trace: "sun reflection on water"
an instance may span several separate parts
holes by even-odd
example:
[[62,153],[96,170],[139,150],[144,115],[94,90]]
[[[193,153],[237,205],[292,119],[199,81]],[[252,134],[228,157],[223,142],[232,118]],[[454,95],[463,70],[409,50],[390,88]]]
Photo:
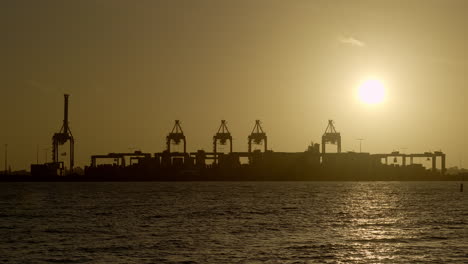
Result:
[[396,192],[391,188],[396,186],[380,185],[378,183],[373,186],[358,184],[350,185],[343,197],[344,201],[340,209],[346,215],[352,219],[342,230],[345,241],[355,247],[355,253],[348,258],[351,260],[361,260],[366,259],[376,261],[389,261],[398,253],[398,249],[401,244],[408,243],[405,241],[413,236],[404,231],[400,224],[404,219],[405,215],[399,209],[405,198],[401,193]]

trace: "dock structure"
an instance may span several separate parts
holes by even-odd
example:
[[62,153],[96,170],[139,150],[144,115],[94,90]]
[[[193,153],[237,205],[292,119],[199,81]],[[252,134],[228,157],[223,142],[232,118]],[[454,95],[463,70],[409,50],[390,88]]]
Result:
[[[276,164],[287,163],[295,159],[307,160],[308,164],[316,167],[320,166],[330,168],[335,166],[340,167],[364,167],[389,166],[389,158],[393,158],[395,163],[401,158],[401,168],[414,165],[414,158],[426,158],[432,161],[431,172],[438,173],[437,162],[440,157],[441,163],[440,174],[446,174],[446,155],[442,151],[406,154],[395,151],[387,154],[378,154],[347,152],[341,153],[341,134],[336,131],[333,120],[329,120],[327,128],[322,138],[322,152],[320,152],[320,144],[312,144],[306,152],[290,153],[274,152],[267,149],[267,137],[261,125],[260,120],[256,120],[254,127],[248,138],[248,152],[233,152],[232,136],[227,126],[227,122],[222,120],[217,132],[213,137],[213,152],[208,152],[201,150],[190,152],[186,152],[186,138],[180,125],[180,121],[176,120],[173,128],[166,138],[167,149],[162,152],[152,154],[139,152],[129,153],[111,153],[104,155],[92,155],[91,160],[91,167],[97,167],[96,159],[113,159],[113,164],[122,167],[127,166],[125,158],[130,157],[130,165],[137,164],[151,164],[156,167],[169,168],[173,167],[180,168],[202,168],[221,167],[234,168],[242,166],[240,160],[245,157],[248,161],[247,165],[272,163]],[[184,152],[172,152],[170,147],[172,142],[177,145],[183,142],[184,146]],[[337,144],[337,153],[326,153],[325,144]],[[229,153],[218,152],[218,145],[227,145],[229,142]],[[253,144],[258,145],[264,145],[263,151],[251,149]]]
[[142,158],[150,158],[152,154],[148,153],[143,153],[140,151],[136,151],[132,153],[111,153],[104,155],[92,155],[91,158],[91,164],[92,168],[97,166],[97,161],[101,159],[111,159],[117,166],[121,166],[123,167],[127,166],[126,159],[128,156],[130,159],[129,165],[133,165],[132,161],[138,160]]
[[[144,153],[140,151],[119,153],[111,153],[103,155],[91,155],[91,165],[84,171],[96,175],[107,170],[114,171],[126,168],[121,172],[132,170],[148,173],[162,170],[166,175],[179,171],[205,171],[213,168],[212,172],[219,172],[218,169],[236,172],[236,169],[251,169],[258,175],[265,173],[282,173],[286,175],[292,172],[298,173],[302,171],[309,175],[320,173],[335,173],[335,175],[348,174],[353,171],[368,174],[372,171],[380,173],[391,173],[396,170],[405,171],[406,175],[413,173],[422,175],[426,172],[445,175],[446,169],[446,154],[441,151],[407,154],[395,151],[387,154],[378,154],[347,152],[342,153],[342,144],[341,135],[336,129],[333,120],[328,120],[328,125],[322,137],[321,153],[319,144],[313,144],[304,152],[287,153],[283,152],[275,152],[268,149],[268,138],[261,125],[260,120],[255,120],[255,124],[247,139],[248,148],[247,152],[233,152],[233,138],[227,126],[226,120],[222,120],[218,129],[212,138],[213,146],[212,153],[201,150],[194,152],[187,152],[187,145],[186,138],[179,120],[175,120],[172,130],[166,137],[166,149],[162,152],[152,153]],[[53,135],[53,158],[51,163],[31,165],[31,175],[62,175],[65,170],[64,162],[59,160],[59,146],[70,141],[70,172],[74,166],[74,138],[69,127],[68,114],[68,103],[69,95],[64,94],[64,118],[61,130]],[[422,164],[413,163],[415,158],[425,158],[431,161],[431,167],[429,172]],[[327,144],[337,145],[337,153],[327,152],[326,148]],[[227,153],[218,151],[218,147],[229,143],[229,149]],[[183,152],[174,152],[171,146],[183,144]],[[389,158],[394,158],[395,163],[401,158],[401,165],[389,164]],[[263,149],[253,149],[253,145],[263,145]],[[98,160],[103,161],[107,160],[108,164],[98,164]],[[248,160],[248,163],[241,164],[241,160]],[[263,179],[268,176],[258,176],[258,178]],[[437,168],[439,158],[441,166]]]
[[441,165],[440,170],[443,175],[446,171],[446,154],[440,151],[420,153],[407,154],[398,152],[399,151],[395,151],[388,154],[373,154],[373,156],[384,160],[386,165],[389,165],[388,159],[393,157],[396,161],[400,157],[402,161],[402,166],[406,166],[408,163],[408,157],[410,165],[414,164],[414,158],[423,158],[430,159],[432,164],[431,169],[433,172],[437,172],[437,159],[440,158],[441,160]]

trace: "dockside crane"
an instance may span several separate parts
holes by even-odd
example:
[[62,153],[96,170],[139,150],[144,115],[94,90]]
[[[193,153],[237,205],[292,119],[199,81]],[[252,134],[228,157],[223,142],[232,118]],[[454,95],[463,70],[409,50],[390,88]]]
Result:
[[170,153],[171,151],[171,145],[172,141],[175,145],[179,145],[183,140],[183,145],[184,153],[186,153],[186,138],[180,125],[180,121],[179,120],[175,120],[175,123],[173,128],[171,132],[167,135],[166,140],[167,151]]
[[230,153],[232,153],[233,147],[231,134],[226,124],[226,120],[221,120],[221,124],[217,132],[213,137],[213,144],[214,160],[216,164],[217,158],[217,146],[218,140],[220,145],[226,145],[227,141],[229,141],[230,149]]
[[266,152],[268,148],[267,147],[267,138],[266,134],[262,129],[260,120],[256,120],[255,126],[254,127],[251,133],[248,137],[248,151],[249,153],[252,152],[252,143],[257,145],[261,145],[263,140],[264,146],[264,152]]
[[52,140],[53,144],[52,145],[52,163],[59,163],[59,146],[65,144],[68,140],[70,143],[70,151],[69,155],[70,161],[70,171],[73,171],[74,165],[74,138],[70,129],[68,119],[68,115],[69,95],[65,93],[64,98],[64,118],[62,127],[59,133],[54,133]]
[[326,152],[326,143],[330,144],[337,145],[337,153],[341,153],[341,137],[340,133],[336,131],[333,120],[328,120],[328,125],[322,137],[322,153],[325,154]]

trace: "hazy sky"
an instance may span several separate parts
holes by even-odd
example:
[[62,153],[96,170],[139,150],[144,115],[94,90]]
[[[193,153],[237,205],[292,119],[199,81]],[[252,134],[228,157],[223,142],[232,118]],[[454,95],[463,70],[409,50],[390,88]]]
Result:
[[[40,162],[44,162],[44,149],[50,147],[52,134],[60,129],[63,117],[63,92],[70,93],[70,125],[76,140],[77,166],[89,165],[90,155],[114,152],[126,152],[133,148],[148,152],[161,152],[174,119],[180,119],[188,140],[188,150],[212,149],[212,137],[222,119],[226,119],[234,138],[234,151],[247,151],[247,139],[256,119],[261,119],[269,138],[269,147],[276,151],[304,151],[311,141],[319,142],[329,119],[335,119],[337,129],[342,133],[344,151],[359,150],[358,138],[364,138],[363,151],[374,153],[398,150],[408,153],[442,150],[448,154],[448,166],[458,165],[460,160],[468,167],[467,117],[468,41],[468,0],[377,1],[312,1],[262,1],[258,0],[236,1],[77,0],[73,1],[29,0],[2,0],[0,4],[0,65],[1,69],[0,142],[9,144],[9,156],[12,169],[23,169],[36,160],[36,145],[40,147]],[[384,104],[371,107],[361,104],[356,98],[357,84],[371,75],[383,81],[389,96]],[[3,144],[0,155],[3,160]]]

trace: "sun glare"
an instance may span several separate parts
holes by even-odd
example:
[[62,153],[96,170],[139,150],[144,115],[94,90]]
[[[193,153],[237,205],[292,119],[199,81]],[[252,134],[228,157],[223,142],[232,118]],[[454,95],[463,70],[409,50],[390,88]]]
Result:
[[385,99],[386,92],[384,86],[382,82],[376,79],[369,79],[365,81],[359,86],[358,97],[361,102],[369,105],[373,105],[382,103]]

